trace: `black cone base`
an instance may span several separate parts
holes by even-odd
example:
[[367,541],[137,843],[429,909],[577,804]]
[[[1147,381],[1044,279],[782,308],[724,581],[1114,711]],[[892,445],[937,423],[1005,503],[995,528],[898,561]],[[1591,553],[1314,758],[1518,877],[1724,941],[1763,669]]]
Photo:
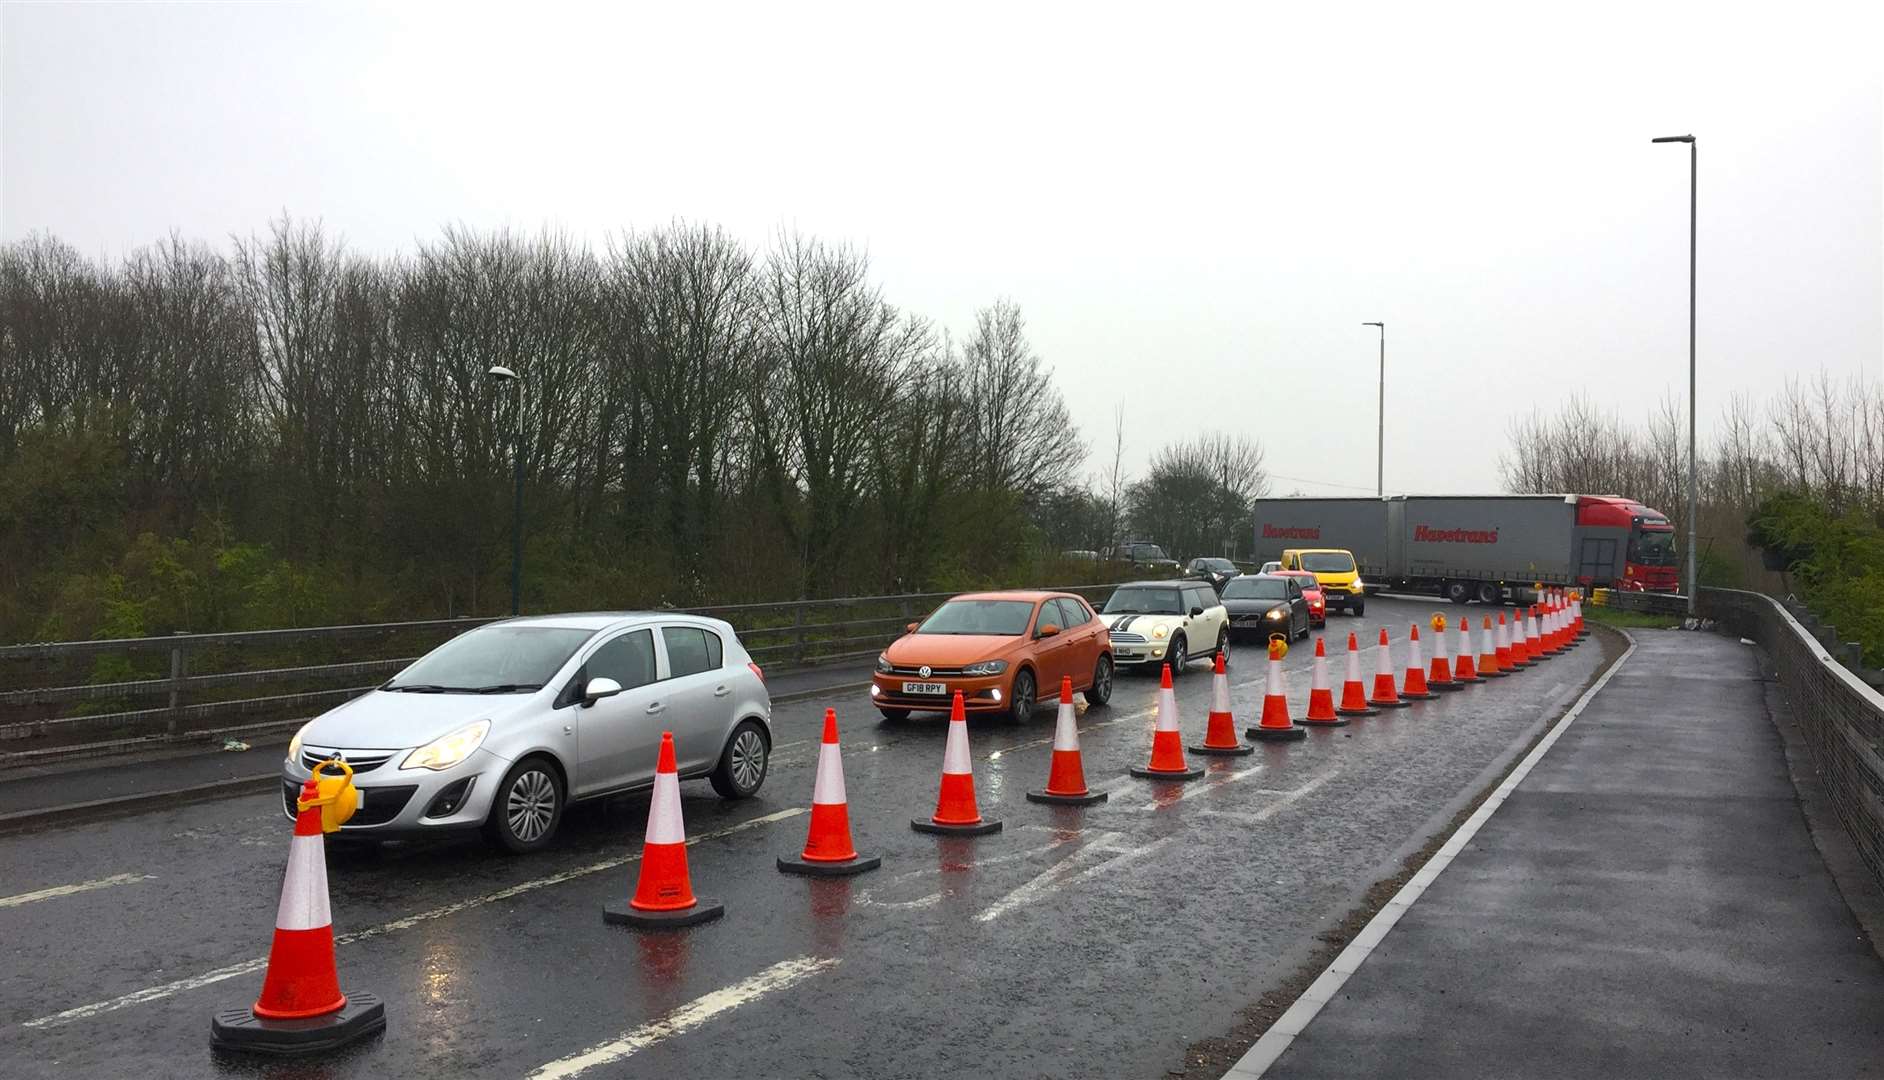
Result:
[[1445,683],[1438,683],[1428,682],[1429,690],[1442,693],[1447,692],[1456,692],[1464,689],[1463,685],[1459,683],[1450,681]]
[[1134,766],[1129,768],[1130,775],[1140,778],[1173,781],[1189,781],[1202,777],[1206,771],[1203,767],[1188,767],[1181,771],[1171,771],[1153,770],[1148,767]]
[[1402,690],[1400,694],[1401,699],[1406,700],[1428,700],[1438,696],[1431,692],[1410,692]]
[[1025,792],[1025,798],[1032,802],[1044,804],[1086,806],[1106,801],[1109,793],[1088,791],[1080,794],[1058,794],[1043,790]]
[[1493,678],[1507,677],[1511,672],[1503,670],[1492,671],[1488,670],[1480,670],[1476,676],[1480,681]]
[[1306,738],[1308,733],[1306,728],[1293,725],[1287,728],[1273,728],[1251,727],[1244,730],[1247,737],[1263,741],[1292,741]]
[[1370,707],[1355,709],[1344,707],[1337,707],[1336,711],[1338,715],[1351,717],[1355,717],[1376,715],[1380,710]]
[[382,1032],[386,1025],[384,1003],[371,993],[347,994],[347,1002],[340,1011],[317,1017],[294,1019],[269,1019],[255,1016],[248,1008],[226,1010],[213,1015],[210,1045],[217,1050],[280,1057],[305,1055],[329,1051]]
[[842,861],[815,861],[798,858],[778,857],[776,866],[781,872],[818,877],[839,877],[852,876],[879,868],[881,864],[881,857],[859,855],[851,859]]
[[987,819],[974,823],[962,824],[942,824],[929,819],[913,819],[910,824],[915,831],[937,835],[974,836],[991,834],[1000,831],[1003,826],[1001,820]]
[[627,900],[606,904],[604,908],[604,918],[607,923],[643,929],[672,929],[696,925],[716,919],[724,915],[724,906],[714,898],[697,897],[694,905],[688,908],[670,911],[645,911],[633,907]]
[[1405,708],[1410,706],[1410,702],[1403,699],[1397,699],[1392,701],[1370,700],[1369,704],[1371,708],[1378,709]]
[[1335,727],[1348,725],[1350,720],[1337,714],[1335,719],[1325,719],[1305,718],[1296,722],[1302,725],[1321,727]]
[[1187,752],[1209,756],[1242,756],[1252,754],[1255,748],[1251,746],[1241,745],[1226,747],[1217,747],[1204,744],[1186,746]]

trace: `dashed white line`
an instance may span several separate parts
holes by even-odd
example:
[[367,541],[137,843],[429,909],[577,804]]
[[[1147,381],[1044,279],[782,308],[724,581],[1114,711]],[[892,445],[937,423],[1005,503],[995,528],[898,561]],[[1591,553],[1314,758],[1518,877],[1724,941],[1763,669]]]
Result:
[[125,873],[82,883],[52,887],[36,891],[0,898],[0,908],[9,908],[115,886],[135,883],[153,879],[155,875]]
[[529,1080],[566,1080],[597,1066],[616,1063],[668,1038],[684,1034],[722,1014],[769,994],[785,989],[838,964],[839,959],[802,956],[777,963],[740,982],[704,995],[662,1018],[641,1026],[616,1039],[588,1048],[580,1053],[545,1064],[529,1075]]
[[[1112,845],[1122,835],[1113,831],[1101,834],[1059,863],[1019,886],[976,916],[976,921],[986,923],[1050,891],[1075,885],[1103,871],[1112,870],[1136,859],[1149,855],[1168,842],[1168,838],[1135,848],[1121,848]],[[1073,874],[1072,868],[1081,864],[1089,853],[1112,856]]]
[[[384,936],[430,921],[636,862],[642,857],[639,849],[633,853],[593,863],[408,916],[351,933],[335,936],[336,946]],[[50,1028],[167,997],[264,969],[268,958],[259,957],[183,979],[142,989],[105,1001],[79,1006],[22,1023],[28,1029]],[[808,813],[808,808],[798,807],[751,819],[688,839],[690,845]]]

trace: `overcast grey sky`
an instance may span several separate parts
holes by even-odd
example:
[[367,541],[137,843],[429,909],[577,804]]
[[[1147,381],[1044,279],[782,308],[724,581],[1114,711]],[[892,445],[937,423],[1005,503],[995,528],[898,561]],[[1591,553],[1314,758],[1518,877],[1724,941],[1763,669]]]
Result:
[[1648,139],[1693,131],[1701,139],[1699,328],[1702,437],[1731,391],[1763,396],[1789,371],[1884,374],[1884,25],[1874,4],[1536,5],[1318,5],[918,5],[6,4],[0,23],[0,239],[44,230],[108,258],[175,231],[222,245],[282,212],[322,220],[360,251],[406,250],[445,224],[565,228],[598,244],[614,228],[710,219],[761,245],[782,225],[867,246],[890,300],[963,332],[977,307],[1003,295],[1020,303],[1099,463],[1121,401],[1133,468],[1162,443],[1212,428],[1261,434],[1281,492],[1373,490],[1376,319],[1388,324],[1387,487],[1405,491],[1491,490],[1510,418],[1583,389],[1639,421],[1662,394],[1686,392],[1687,150]]

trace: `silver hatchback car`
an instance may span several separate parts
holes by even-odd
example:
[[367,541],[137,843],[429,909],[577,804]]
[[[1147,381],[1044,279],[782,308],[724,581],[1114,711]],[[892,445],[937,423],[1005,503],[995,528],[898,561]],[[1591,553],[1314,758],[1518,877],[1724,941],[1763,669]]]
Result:
[[737,799],[754,795],[765,780],[771,744],[771,705],[760,670],[724,621],[675,613],[605,613],[517,618],[470,630],[433,650],[372,691],[311,720],[293,737],[283,764],[284,811],[292,818],[296,796],[316,763],[339,756],[351,766],[363,802],[341,833],[354,838],[410,837],[480,827],[494,844],[513,852],[532,851],[550,842],[568,802],[652,787],[662,731],[673,731],[681,778],[707,777],[721,797]]

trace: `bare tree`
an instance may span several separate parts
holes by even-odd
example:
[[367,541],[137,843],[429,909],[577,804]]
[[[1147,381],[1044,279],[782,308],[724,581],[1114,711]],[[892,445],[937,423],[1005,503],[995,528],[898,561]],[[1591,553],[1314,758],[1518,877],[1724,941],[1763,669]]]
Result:
[[983,491],[1012,491],[1031,503],[1070,483],[1085,456],[1085,449],[1051,373],[1026,339],[1024,320],[1018,305],[1003,299],[977,313],[975,330],[964,345],[964,389],[967,405],[969,472],[971,482]]

